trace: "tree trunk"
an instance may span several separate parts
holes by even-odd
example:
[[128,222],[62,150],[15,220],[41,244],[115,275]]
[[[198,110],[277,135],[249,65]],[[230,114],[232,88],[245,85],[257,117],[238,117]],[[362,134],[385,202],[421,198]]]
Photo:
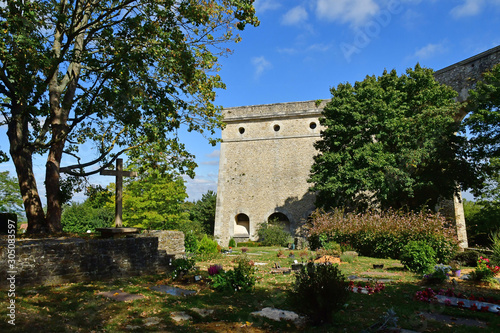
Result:
[[47,225],[51,233],[55,233],[62,232],[61,217],[61,211],[60,178],[60,164],[64,147],[65,140],[57,140],[60,132],[59,125],[53,130],[53,135],[54,143],[50,148],[46,166],[46,174],[45,183],[47,199]]
[[29,135],[28,122],[23,116],[23,112],[19,106],[13,108],[12,117],[16,118],[9,122],[7,132],[10,143],[10,153],[15,166],[26,215],[28,220],[28,233],[48,233],[49,231],[46,224],[46,220],[41,201],[38,193],[36,180],[33,172],[32,151],[27,144]]

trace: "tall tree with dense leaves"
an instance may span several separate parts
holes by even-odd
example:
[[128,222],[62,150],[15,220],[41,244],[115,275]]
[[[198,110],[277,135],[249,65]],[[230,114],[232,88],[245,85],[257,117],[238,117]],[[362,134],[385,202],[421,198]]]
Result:
[[398,76],[395,70],[385,71],[381,77],[368,76],[361,82],[341,84],[331,89],[332,99],[325,108],[320,123],[326,127],[316,145],[320,153],[315,157],[309,181],[313,183],[311,190],[317,192],[317,204],[323,208],[346,207],[352,209],[364,209],[370,205],[377,205],[381,208],[400,208],[417,209],[427,205],[433,208],[440,198],[450,198],[459,190],[457,184],[467,189],[475,180],[475,174],[460,149],[465,139],[454,134],[459,130],[454,118],[460,106],[453,100],[456,94],[451,88],[437,83],[433,76],[433,71],[416,65],[415,69],[408,69],[405,75]]
[[17,181],[14,177],[10,177],[8,171],[0,172],[0,213],[15,213],[19,215],[24,211],[22,206],[23,202],[19,192],[19,186]]
[[214,235],[215,218],[216,208],[217,194],[213,191],[209,190],[207,193],[203,194],[201,199],[196,201],[189,211],[191,220],[202,225],[206,234]]
[[477,83],[476,88],[470,91],[467,109],[469,113],[462,123],[462,130],[468,133],[469,139],[467,148],[470,156],[477,169],[481,171],[486,180],[484,188],[475,189],[474,194],[484,199],[493,198],[498,201],[500,194],[498,187],[498,182],[500,178],[500,79],[500,63],[489,71],[485,72],[481,81]]
[[[9,152],[15,166],[28,220],[28,232],[35,233],[57,232],[61,230],[61,173],[77,176],[87,176],[112,163],[121,153],[148,142],[156,142],[161,146],[182,154],[182,147],[177,140],[176,131],[183,123],[191,131],[212,134],[221,124],[220,108],[214,105],[215,89],[225,87],[216,72],[219,68],[218,57],[232,52],[225,47],[228,41],[240,41],[235,30],[243,30],[247,24],[258,26],[252,0],[98,0],[41,0],[37,1],[7,1],[0,9],[0,107],[2,114],[0,125],[8,126]],[[37,153],[47,156],[45,175],[47,213],[43,211],[33,168],[33,158]],[[94,145],[96,156],[80,156],[78,148],[85,143]],[[188,169],[194,164],[180,164],[181,170]],[[63,161],[63,155],[72,157]]]

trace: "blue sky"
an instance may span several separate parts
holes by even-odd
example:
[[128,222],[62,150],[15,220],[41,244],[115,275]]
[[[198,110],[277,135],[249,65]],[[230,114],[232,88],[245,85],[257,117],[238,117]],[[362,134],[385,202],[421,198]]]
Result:
[[[260,0],[256,0],[255,5],[261,24],[256,28],[248,28],[241,33],[242,41],[234,46],[234,53],[221,61],[222,67],[220,74],[227,87],[225,91],[219,91],[216,103],[226,107],[312,100],[330,98],[330,88],[342,83],[360,81],[367,75],[381,75],[384,69],[396,69],[400,74],[417,63],[437,70],[494,47],[500,45],[500,0]],[[205,145],[194,136],[186,136],[185,140],[196,155],[199,166],[195,180],[188,182],[188,193],[196,198],[209,189],[216,190],[218,163],[218,148]]]
[[[228,57],[220,59],[222,66],[220,74],[228,89],[217,92],[216,104],[226,107],[324,99],[330,98],[329,89],[341,83],[360,81],[367,75],[381,75],[384,69],[396,69],[400,74],[418,62],[423,66],[437,70],[496,46],[500,45],[500,0],[278,0],[256,0],[255,5],[261,24],[256,28],[249,27],[241,33],[242,42],[231,46],[235,52]],[[195,154],[198,166],[196,179],[186,179],[189,200],[197,200],[208,190],[216,190],[217,185],[219,146],[213,147],[201,135],[181,132],[181,138],[191,152]],[[34,167],[42,194],[45,159],[37,159]],[[113,178],[99,176],[91,178],[94,183],[107,183]],[[9,147],[3,130],[0,139],[0,147],[5,150]],[[8,170],[15,174],[11,163],[0,164],[0,170]]]

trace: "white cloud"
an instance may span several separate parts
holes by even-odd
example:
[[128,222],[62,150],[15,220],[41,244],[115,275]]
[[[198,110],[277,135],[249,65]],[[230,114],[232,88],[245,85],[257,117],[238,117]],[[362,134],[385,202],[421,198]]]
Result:
[[272,68],[272,64],[268,61],[266,60],[264,56],[259,56],[261,57],[256,57],[252,58],[251,62],[255,68],[255,77],[257,78],[266,70]]
[[484,4],[484,0],[464,0],[464,3],[455,7],[451,10],[451,15],[456,18],[458,18],[477,15],[481,10]]
[[419,49],[415,52],[414,56],[419,59],[427,59],[432,57],[438,54],[444,53],[447,49],[441,44],[431,44],[431,43]]
[[282,24],[287,25],[299,25],[304,23],[308,18],[308,14],[304,7],[300,6],[297,6],[288,11],[283,17],[282,20]]
[[349,23],[354,27],[358,27],[364,23],[380,10],[380,8],[374,0],[317,0],[316,15],[320,18],[332,21],[338,21],[342,23]]
[[256,10],[256,12],[261,13],[269,10],[273,10],[277,9],[281,7],[281,5],[278,1],[274,0],[257,0],[254,2],[254,6]]
[[214,158],[218,159],[220,156],[220,150],[216,149],[217,150],[213,150],[211,153],[204,155],[209,158]]

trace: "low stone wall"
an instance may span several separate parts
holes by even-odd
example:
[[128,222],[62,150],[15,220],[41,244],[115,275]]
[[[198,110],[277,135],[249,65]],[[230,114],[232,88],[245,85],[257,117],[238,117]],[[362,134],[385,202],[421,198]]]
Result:
[[136,235],[132,237],[108,239],[54,239],[20,240],[15,243],[15,270],[10,268],[8,258],[8,245],[7,240],[0,240],[0,288],[7,288],[9,283],[7,279],[14,272],[16,287],[21,287],[37,285],[51,285],[64,283],[108,279],[148,274],[164,273],[169,271],[172,258],[181,255],[184,250],[184,237],[182,232],[168,231],[158,231],[160,232]]

